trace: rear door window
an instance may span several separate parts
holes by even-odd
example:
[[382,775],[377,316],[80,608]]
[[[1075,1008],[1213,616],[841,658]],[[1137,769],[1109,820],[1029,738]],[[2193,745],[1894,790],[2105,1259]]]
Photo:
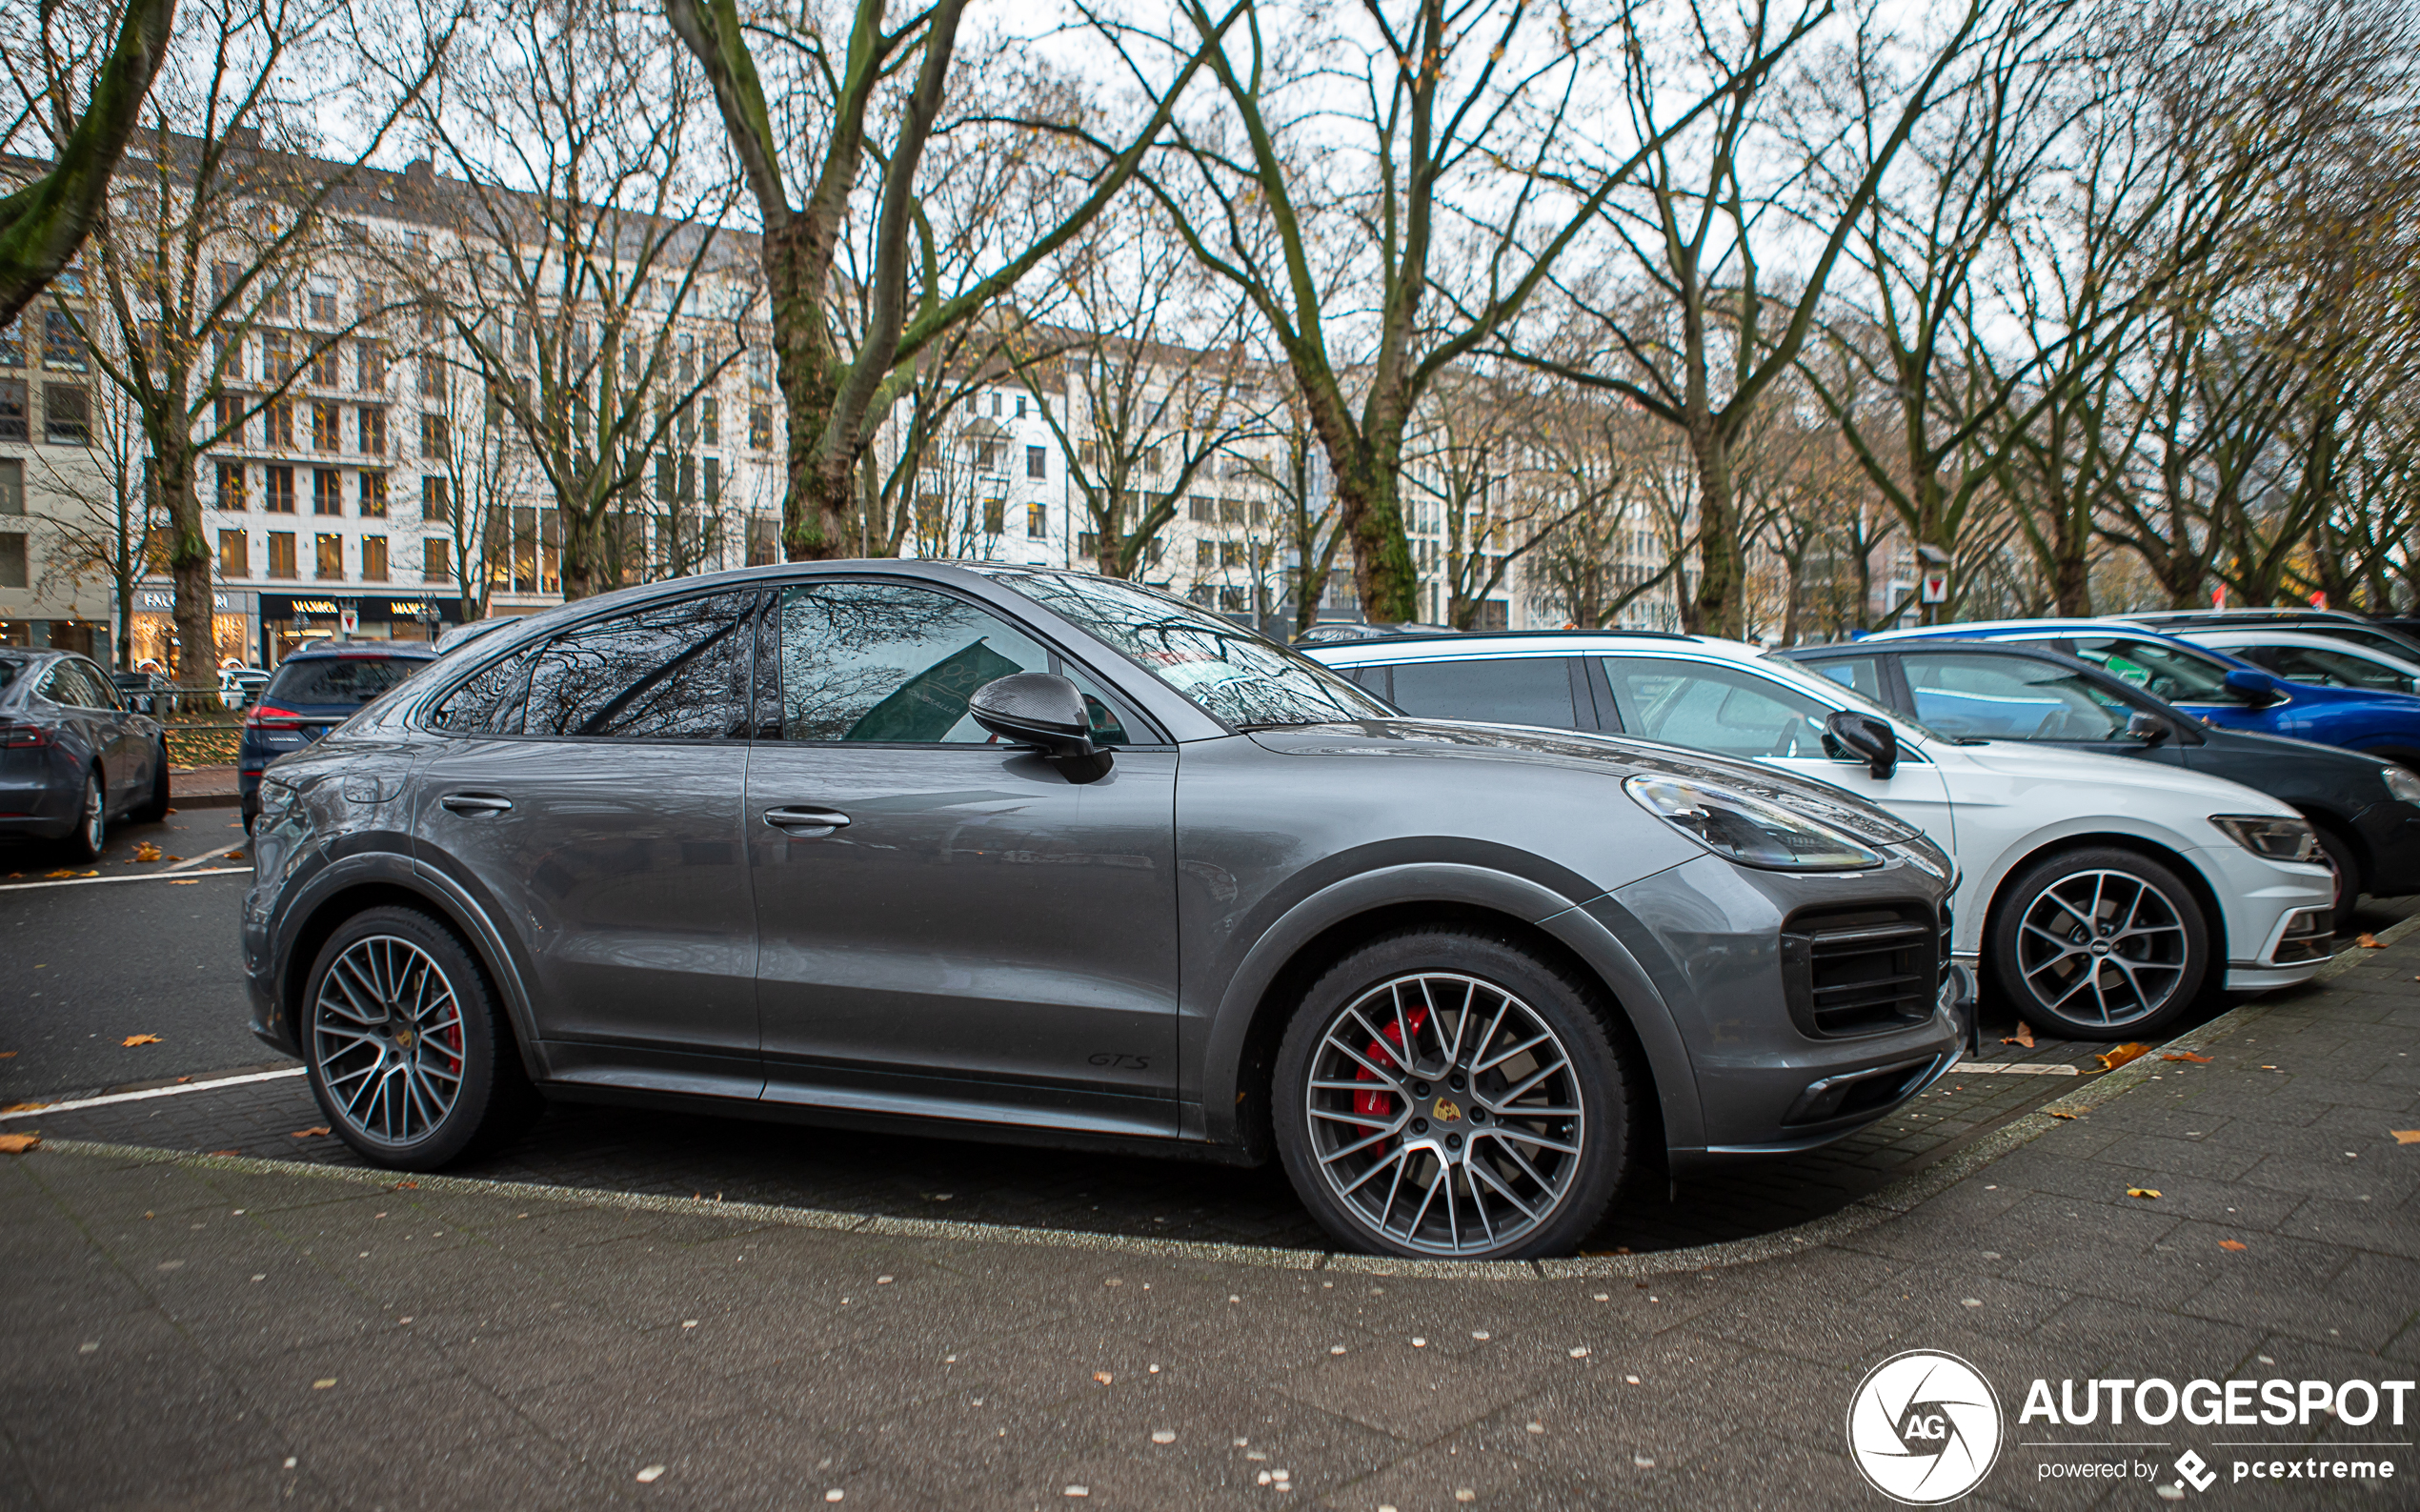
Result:
[[1874,702],[1886,704],[1890,701],[1885,696],[1878,656],[1843,656],[1801,663],[1809,670],[1856,691]]
[[1576,716],[1568,657],[1541,656],[1400,663],[1392,667],[1392,702],[1411,716],[1573,729],[1582,727]]
[[[778,735],[785,741],[903,744],[981,744],[994,738],[967,714],[969,699],[982,685],[1016,673],[1051,671],[1051,654],[1042,645],[983,608],[929,588],[892,583],[842,582],[797,585],[783,590],[778,602]],[[1095,694],[1086,706],[1102,736],[1124,735],[1111,708]]]
[[2414,692],[2413,678],[2388,666],[2349,653],[2299,646],[2249,646],[2230,648],[2231,653],[2289,680],[2330,687],[2408,693]]
[[746,739],[756,593],[717,595],[648,607],[575,627],[547,643],[531,668],[522,729],[526,735],[638,739],[703,740]]
[[430,663],[424,658],[335,655],[300,658],[287,661],[272,677],[263,701],[289,708],[330,705],[364,705],[397,685]]

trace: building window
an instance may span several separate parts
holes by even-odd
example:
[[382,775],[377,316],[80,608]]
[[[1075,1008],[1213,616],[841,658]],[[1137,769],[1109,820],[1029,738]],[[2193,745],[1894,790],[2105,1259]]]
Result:
[[53,309],[46,312],[45,324],[44,362],[47,367],[68,371],[81,372],[87,369],[87,358],[83,340],[72,318],[66,311]]
[[710,507],[718,506],[721,500],[721,470],[718,458],[709,457],[703,460],[703,501]]
[[423,541],[423,580],[434,583],[449,582],[453,577],[452,561],[452,542],[439,539]]
[[365,471],[359,474],[359,513],[361,517],[382,519],[388,517],[388,481],[386,474]]
[[265,496],[263,508],[270,513],[292,514],[296,512],[294,479],[294,470],[290,467],[278,466],[264,468]]
[[1215,542],[1207,540],[1196,540],[1195,545],[1195,568],[1198,573],[1207,573],[1215,570],[1217,563],[1217,551]]
[[355,343],[358,381],[358,386],[362,392],[373,393],[383,392],[387,384],[387,362],[381,344],[374,339],[364,339]]
[[241,395],[222,394],[213,401],[215,427],[219,435],[219,444],[241,448],[245,443],[245,401]]
[[746,565],[751,567],[773,564],[780,559],[779,539],[779,520],[773,516],[760,514],[749,516],[746,554]]
[[1221,525],[1240,527],[1246,523],[1246,501],[1237,498],[1223,498],[1219,501],[1220,520]]
[[387,451],[387,416],[384,408],[363,407],[358,413],[359,451],[366,455],[384,456]]
[[709,394],[702,397],[699,404],[699,427],[703,444],[709,446],[720,446],[718,399],[715,395]]
[[313,322],[324,326],[335,324],[337,317],[337,296],[332,288],[313,288],[308,294],[310,316]]
[[686,504],[696,502],[697,495],[696,457],[685,454],[679,458],[678,488],[678,502]]
[[234,580],[245,578],[250,575],[248,533],[242,530],[221,530],[218,534],[218,571],[222,579]]
[[333,534],[320,534],[315,536],[315,577],[321,580],[341,580],[343,576],[343,536]]
[[292,335],[283,331],[267,331],[262,335],[264,379],[271,383],[284,382],[295,372]]
[[1089,560],[1098,557],[1099,537],[1096,533],[1086,532],[1079,534],[1077,553],[1079,558]]
[[1240,613],[1248,611],[1250,607],[1248,590],[1239,587],[1220,587],[1219,591],[1219,608],[1225,613]]
[[1046,517],[1044,505],[1037,503],[1027,505],[1025,511],[1025,534],[1030,539],[1041,539],[1046,537]]
[[23,589],[29,586],[27,534],[22,532],[0,533],[0,588]]
[[657,502],[668,504],[674,502],[675,474],[672,454],[659,450],[654,457],[654,497]]
[[341,372],[340,352],[337,345],[332,343],[317,352],[309,362],[309,376],[312,383],[327,389],[341,388]]
[[419,362],[419,393],[425,396],[441,396],[445,391],[443,359],[434,355],[422,356]]
[[310,405],[311,425],[313,450],[322,453],[334,453],[341,450],[340,435],[340,408],[334,403],[315,402]]
[[341,474],[333,469],[313,469],[314,514],[323,516],[342,516]]
[[244,465],[235,463],[221,463],[217,469],[217,507],[222,511],[240,512],[248,508],[246,479],[248,471]]
[[772,440],[771,407],[762,403],[750,406],[749,433],[749,444],[752,449],[762,450],[770,448]]
[[388,537],[381,535],[363,536],[361,547],[361,574],[363,581],[383,582],[389,579],[388,551],[389,545]]
[[25,361],[22,336],[23,329],[21,316],[0,326],[0,366],[22,367]]
[[294,448],[293,406],[290,401],[280,400],[268,405],[264,411],[265,443],[269,448],[290,450]]
[[445,458],[450,453],[448,419],[443,413],[423,413],[421,417],[421,454],[425,457]]
[[0,442],[29,442],[28,386],[26,380],[13,378],[0,378]]
[[0,459],[0,515],[11,515],[22,516],[26,512],[23,461],[18,459]]
[[44,401],[46,440],[53,444],[83,445],[91,439],[90,395],[80,384],[45,384]]
[[1025,448],[1026,474],[1029,479],[1045,479],[1047,475],[1047,452],[1045,447],[1030,445]]
[[997,536],[1005,533],[1005,500],[994,498],[985,500],[983,504],[983,528],[986,534]]
[[444,522],[450,518],[449,480],[442,476],[425,476],[421,481],[422,518],[429,522]]
[[1211,497],[1196,494],[1188,497],[1188,518],[1193,524],[1215,524],[1217,517],[1217,501]]
[[297,576],[294,533],[290,532],[271,532],[267,534],[269,563],[267,575],[272,578],[292,579]]
[[998,440],[977,440],[974,445],[975,462],[976,469],[980,473],[991,474],[1000,472],[1004,466],[1005,445]]

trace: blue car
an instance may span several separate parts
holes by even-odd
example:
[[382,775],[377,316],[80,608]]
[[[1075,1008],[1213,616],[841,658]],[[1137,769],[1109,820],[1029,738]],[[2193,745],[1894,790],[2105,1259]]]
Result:
[[339,641],[313,642],[290,654],[260,693],[243,726],[237,762],[241,815],[248,833],[258,815],[261,774],[276,758],[313,744],[370,702],[436,660],[436,648],[425,642]]
[[2330,687],[2289,681],[2232,656],[2125,621],[2097,619],[2046,619],[1977,622],[1879,633],[1859,644],[1922,639],[2001,640],[2045,645],[2101,667],[2158,698],[2220,727],[2285,736],[2352,750],[2420,772],[2420,696],[2370,689]]

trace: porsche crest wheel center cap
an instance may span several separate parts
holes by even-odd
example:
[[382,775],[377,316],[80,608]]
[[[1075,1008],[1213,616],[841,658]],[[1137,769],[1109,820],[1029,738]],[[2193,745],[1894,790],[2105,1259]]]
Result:
[[1462,1117],[1462,1111],[1455,1103],[1445,1098],[1439,1098],[1433,1106],[1432,1115],[1438,1122],[1452,1122],[1460,1120]]

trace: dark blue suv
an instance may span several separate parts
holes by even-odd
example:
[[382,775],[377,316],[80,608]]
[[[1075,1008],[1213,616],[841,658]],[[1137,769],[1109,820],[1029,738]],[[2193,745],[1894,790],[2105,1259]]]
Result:
[[373,700],[436,660],[435,649],[425,642],[318,641],[291,653],[271,679],[245,719],[238,756],[241,816],[249,832],[258,815],[261,774],[272,760],[313,743]]
[[1858,642],[1878,644],[1916,639],[2004,640],[2041,644],[2097,665],[2154,696],[2218,726],[2342,747],[2420,771],[2420,696],[2371,689],[2330,687],[2289,681],[2235,657],[2124,621],[2093,619],[2042,619],[1969,623],[1880,633]]

